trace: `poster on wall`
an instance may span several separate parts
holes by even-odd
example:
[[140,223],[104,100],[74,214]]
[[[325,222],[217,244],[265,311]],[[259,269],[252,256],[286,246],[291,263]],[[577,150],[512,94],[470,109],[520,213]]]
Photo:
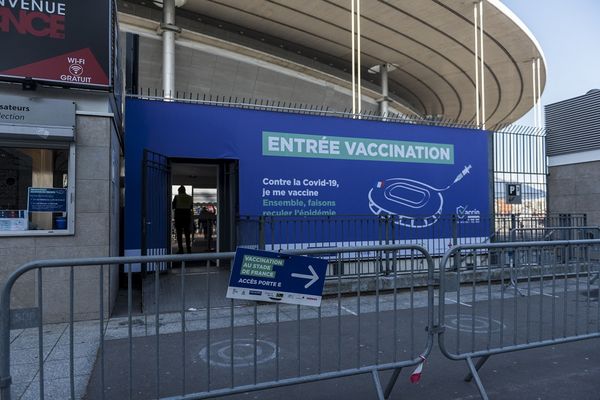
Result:
[[5,231],[24,231],[28,229],[27,210],[0,210],[0,232]]
[[[395,234],[405,239],[432,240],[436,238],[447,238],[437,243],[440,253],[444,251],[452,236],[451,215],[456,216],[459,236],[482,237],[489,231],[489,177],[487,151],[487,135],[419,127],[422,132],[420,136],[402,134],[403,128],[399,126],[396,135],[378,137],[377,131],[359,131],[352,135],[307,134],[296,131],[261,131],[261,152],[254,162],[240,165],[240,202],[241,214],[265,216],[271,221],[291,221],[289,230],[276,222],[265,225],[265,236],[278,243],[278,237],[290,237],[297,243],[333,242],[340,245],[362,241],[373,242],[381,239],[384,224],[377,223],[382,217],[391,216]],[[332,235],[331,226],[340,226],[345,223],[348,227]],[[326,225],[327,229],[315,229],[311,227]],[[327,225],[320,221],[335,221]]]
[[108,87],[111,82],[111,31],[113,23],[111,13],[111,0],[82,1],[78,0],[0,0],[0,55],[0,79],[13,80],[31,79],[71,87]]
[[30,187],[28,190],[28,212],[67,212],[67,207],[66,199],[67,197],[67,188],[36,188]]
[[[433,225],[442,214],[452,214],[458,211],[452,208],[469,206],[456,203],[464,189],[476,183],[486,185],[485,180],[481,181],[481,175],[470,178],[474,163],[481,169],[479,160],[465,158],[455,159],[454,144],[351,137],[325,136],[263,131],[262,136],[262,155],[265,163],[285,163],[289,167],[284,169],[287,173],[274,174],[270,172],[258,184],[262,187],[261,204],[254,204],[254,213],[265,216],[280,216],[293,217],[365,214],[399,216],[397,223],[414,228],[424,228]],[[476,199],[471,199],[471,204],[481,209],[485,205]],[[282,157],[270,161],[268,157]]]

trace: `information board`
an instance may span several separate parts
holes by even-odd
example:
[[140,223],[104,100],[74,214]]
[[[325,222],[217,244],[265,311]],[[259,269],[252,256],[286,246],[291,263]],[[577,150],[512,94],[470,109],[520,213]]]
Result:
[[66,201],[67,193],[67,189],[63,188],[28,188],[28,212],[67,212],[67,207]]
[[0,210],[0,231],[24,231],[28,229],[27,210]]
[[242,248],[238,248],[231,271],[229,286],[227,292],[227,298],[274,302],[312,306],[320,306],[327,265],[327,260],[312,257],[296,256],[279,253]]

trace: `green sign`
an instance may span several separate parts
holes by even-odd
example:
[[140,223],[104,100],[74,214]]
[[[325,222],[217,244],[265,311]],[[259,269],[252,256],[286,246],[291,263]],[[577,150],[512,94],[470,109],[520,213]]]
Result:
[[319,158],[357,160],[423,163],[436,164],[454,164],[454,146],[450,144],[444,144],[360,138],[332,136],[326,136],[273,132],[263,131],[262,154],[268,156]]
[[284,259],[278,259],[253,255],[244,255],[241,268],[240,275],[268,278],[275,278],[275,271],[273,271],[273,266],[284,266]]

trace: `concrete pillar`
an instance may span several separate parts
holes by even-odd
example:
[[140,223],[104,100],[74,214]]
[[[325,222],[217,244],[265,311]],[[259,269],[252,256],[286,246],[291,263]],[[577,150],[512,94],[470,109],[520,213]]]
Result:
[[479,42],[480,50],[479,48],[480,65],[481,103],[481,128],[485,130],[486,128],[486,110],[485,77],[485,67],[484,44],[484,10],[485,0],[481,0],[479,4]]
[[175,24],[175,0],[163,0],[163,22],[160,27],[162,32],[163,40],[163,63],[162,67],[163,73],[163,83],[164,97],[171,100],[174,96],[175,90],[175,34],[180,31]]
[[387,117],[389,110],[389,100],[388,77],[388,64],[384,64],[380,66],[381,84],[382,98],[379,105],[380,113],[383,117]]
[[479,128],[481,119],[480,112],[480,93],[479,70],[479,46],[478,23],[478,9],[480,3],[476,2],[473,4],[474,8],[474,16],[473,20],[474,32],[474,53],[475,69],[475,95],[476,117],[476,124]]

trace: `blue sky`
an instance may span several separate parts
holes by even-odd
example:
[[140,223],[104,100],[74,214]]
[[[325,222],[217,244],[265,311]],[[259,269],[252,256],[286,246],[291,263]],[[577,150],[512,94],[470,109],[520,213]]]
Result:
[[[589,90],[595,88],[600,89],[600,0],[501,0],[504,4],[514,12],[527,26],[539,42],[544,52],[546,60],[548,75],[545,89],[542,96],[542,105],[545,105],[584,94]],[[530,113],[516,123],[524,125],[533,125],[533,117]]]

